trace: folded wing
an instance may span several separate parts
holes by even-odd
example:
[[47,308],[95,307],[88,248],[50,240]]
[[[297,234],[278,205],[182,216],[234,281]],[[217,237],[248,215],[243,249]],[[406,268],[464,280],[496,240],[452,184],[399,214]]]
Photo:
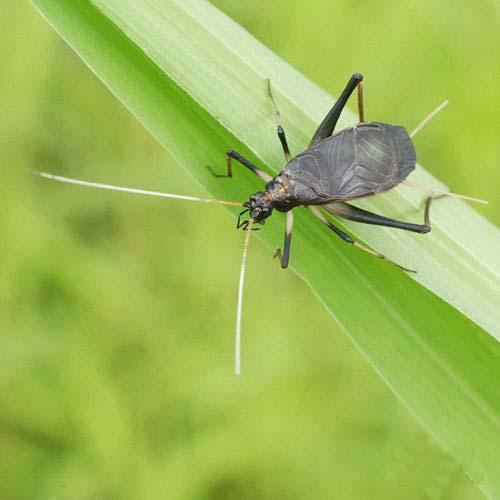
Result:
[[373,195],[389,190],[403,181],[415,169],[416,157],[414,147],[408,134],[403,127],[370,121],[342,131],[326,139],[299,155],[286,167],[285,172],[297,187],[301,185],[313,190],[317,197],[311,203],[323,203],[328,201],[353,199]]

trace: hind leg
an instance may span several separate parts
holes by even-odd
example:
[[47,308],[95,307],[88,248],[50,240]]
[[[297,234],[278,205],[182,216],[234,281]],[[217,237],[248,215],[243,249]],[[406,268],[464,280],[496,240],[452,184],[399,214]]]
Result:
[[388,258],[384,255],[367,247],[356,241],[346,233],[338,228],[325,217],[320,211],[317,207],[312,206],[308,206],[309,210],[324,224],[345,242],[350,244],[365,252],[370,254],[378,258],[386,261],[407,272],[417,273],[415,271],[407,268],[395,262]]
[[426,201],[424,215],[424,224],[418,224],[410,223],[393,219],[367,211],[344,202],[338,202],[323,206],[323,208],[333,215],[357,222],[362,223],[382,226],[396,228],[418,233],[427,233],[431,231],[430,219],[429,215],[431,203],[433,199],[444,195],[430,195]]

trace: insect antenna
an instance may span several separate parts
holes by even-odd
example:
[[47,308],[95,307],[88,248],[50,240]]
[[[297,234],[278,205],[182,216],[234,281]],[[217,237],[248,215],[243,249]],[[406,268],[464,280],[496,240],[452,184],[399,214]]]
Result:
[[246,262],[250,238],[252,231],[253,220],[250,219],[246,228],[246,233],[244,241],[240,273],[238,292],[237,313],[236,324],[235,347],[235,371],[236,375],[241,375],[241,327],[242,311],[243,297]]
[[93,188],[124,192],[136,194],[183,200],[188,201],[192,201],[216,204],[232,206],[241,206],[241,202],[236,202],[190,196],[140,189],[113,185],[88,181],[56,175],[49,173],[38,171],[33,171],[35,174],[47,179],[59,182],[78,185]]
[[[35,174],[43,178],[59,182],[94,188],[152,196],[189,201],[193,201],[232,206],[241,206],[241,202],[235,202],[168,193],[113,185],[88,181],[66,177],[40,171],[31,171]],[[246,233],[244,241],[239,282],[237,308],[235,354],[235,373],[240,376],[241,370],[241,328],[244,282],[247,257],[250,237],[252,230],[253,220],[245,221],[244,229]]]
[[450,100],[446,100],[443,102],[438,106],[426,117],[419,124],[409,135],[411,139],[412,138],[431,120],[443,109],[448,105],[449,101]]
[[[443,196],[450,196],[467,200],[487,205],[488,201],[468,196],[442,190],[436,189],[432,187],[416,183],[412,181],[404,180],[403,185],[430,192],[432,194],[437,194]],[[412,138],[425,127],[429,121],[433,119],[436,115],[448,105],[449,101],[450,100],[446,100],[438,106],[427,116],[423,119],[415,129],[408,135]]]
[[420,184],[412,181],[406,180],[401,184],[403,185],[414,188],[429,192],[433,195],[434,194],[442,196],[449,196],[467,200],[483,204],[488,204],[488,201],[481,199],[448,191],[439,190],[431,186]]

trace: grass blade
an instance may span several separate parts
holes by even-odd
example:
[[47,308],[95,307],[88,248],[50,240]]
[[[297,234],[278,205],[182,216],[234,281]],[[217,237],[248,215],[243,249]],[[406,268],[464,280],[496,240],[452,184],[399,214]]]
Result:
[[[360,226],[349,226],[353,233],[402,264],[420,269],[416,279],[429,290],[401,272],[339,243],[304,210],[297,210],[292,264],[392,389],[488,495],[500,495],[500,484],[496,464],[500,462],[500,397],[495,383],[500,377],[498,358],[499,312],[496,303],[498,295],[498,231],[461,201],[448,199],[436,204],[432,237],[409,235]],[[275,136],[272,106],[266,94],[266,78],[270,78],[293,151],[301,151],[333,99],[280,60],[208,3],[196,1],[122,0],[59,0],[32,0],[34,4],[104,82],[193,176],[217,198],[245,200],[260,187],[251,173],[239,172],[234,182],[218,182],[204,166],[222,164],[224,151],[230,146],[277,171],[282,165],[281,152]],[[365,202],[362,206],[397,217],[419,217],[422,194],[402,187],[398,191]],[[273,249],[281,244],[282,226],[278,218],[259,236]],[[412,179],[420,183],[444,187],[419,167]],[[353,114],[345,112],[340,127],[354,122]],[[459,311],[475,321],[467,320]]]
[[[267,165],[277,173],[283,165],[281,152],[272,134],[274,121],[271,104],[266,92],[266,79],[270,77],[293,152],[303,150],[327,110],[332,106],[334,99],[287,65],[248,34],[206,3],[194,0],[180,2],[156,0],[92,0],[95,4],[137,44],[141,47],[158,66],[255,153]],[[500,310],[497,306],[500,289],[500,254],[495,251],[500,242],[498,230],[461,201],[447,198],[434,205],[432,215],[433,237],[421,238],[384,229],[346,223],[347,227],[360,238],[407,267],[420,270],[414,279],[448,302],[500,340]],[[398,218],[422,218],[422,204],[426,194],[404,187],[396,191],[362,202],[363,207],[377,212],[394,215]],[[419,166],[410,180],[440,189],[447,188]],[[341,117],[338,129],[356,123],[356,115],[347,110]]]

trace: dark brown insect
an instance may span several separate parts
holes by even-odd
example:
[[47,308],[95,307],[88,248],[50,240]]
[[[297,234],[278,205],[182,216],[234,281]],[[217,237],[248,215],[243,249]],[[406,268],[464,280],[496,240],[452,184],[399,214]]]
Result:
[[[237,227],[248,231],[245,238],[239,284],[236,329],[236,374],[240,372],[241,322],[245,267],[250,235],[255,223],[263,224],[274,209],[287,213],[287,218],[283,253],[278,249],[282,268],[288,267],[293,224],[293,207],[305,206],[330,229],[343,240],[379,258],[387,260],[406,271],[410,271],[358,242],[327,219],[318,206],[335,216],[359,222],[397,228],[420,233],[430,232],[429,211],[432,199],[436,196],[451,195],[477,201],[481,200],[411,184],[432,192],[425,205],[424,224],[415,224],[391,219],[356,207],[346,202],[386,192],[401,183],[415,168],[416,156],[411,138],[441,109],[446,105],[447,100],[437,108],[410,134],[402,127],[376,122],[364,122],[362,91],[362,74],[356,73],[350,79],[346,87],[313,136],[309,148],[294,158],[290,153],[286,138],[269,84],[269,94],[274,106],[278,136],[288,164],[274,178],[232,149],[227,152],[227,174],[222,175],[211,172],[218,177],[232,177],[232,160],[236,160],[266,182],[265,191],[254,193],[246,203],[203,198],[117,186],[64,177],[44,172],[35,172],[40,176],[56,181],[103,189],[182,200],[245,207],[238,217]],[[359,124],[332,135],[340,115],[349,97],[357,87],[358,93]],[[246,213],[250,213],[250,219],[241,221]]]
[[[364,122],[362,87],[363,76],[356,72],[350,79],[344,90],[313,136],[309,148],[295,157],[291,156],[284,131],[279,121],[279,113],[275,107],[278,136],[282,145],[287,163],[281,172],[273,178],[234,150],[227,151],[227,176],[232,178],[232,159],[236,160],[267,182],[264,191],[251,195],[250,200],[243,204],[247,209],[240,214],[237,227],[247,229],[250,222],[263,224],[272,213],[273,209],[288,213],[283,253],[278,250],[283,269],[288,267],[293,223],[293,207],[305,206],[344,241],[385,260],[390,259],[360,244],[326,218],[316,207],[320,206],[335,216],[360,222],[397,228],[419,233],[430,232],[429,209],[433,196],[428,197],[425,209],[424,224],[414,224],[388,218],[350,205],[347,201],[366,197],[387,191],[401,183],[415,169],[416,155],[410,135],[403,127],[377,122]],[[348,99],[357,87],[358,93],[359,124],[332,135],[340,115]],[[249,211],[250,220],[241,221],[241,217]],[[269,94],[274,102],[269,84]],[[410,270],[395,264],[406,271]]]

